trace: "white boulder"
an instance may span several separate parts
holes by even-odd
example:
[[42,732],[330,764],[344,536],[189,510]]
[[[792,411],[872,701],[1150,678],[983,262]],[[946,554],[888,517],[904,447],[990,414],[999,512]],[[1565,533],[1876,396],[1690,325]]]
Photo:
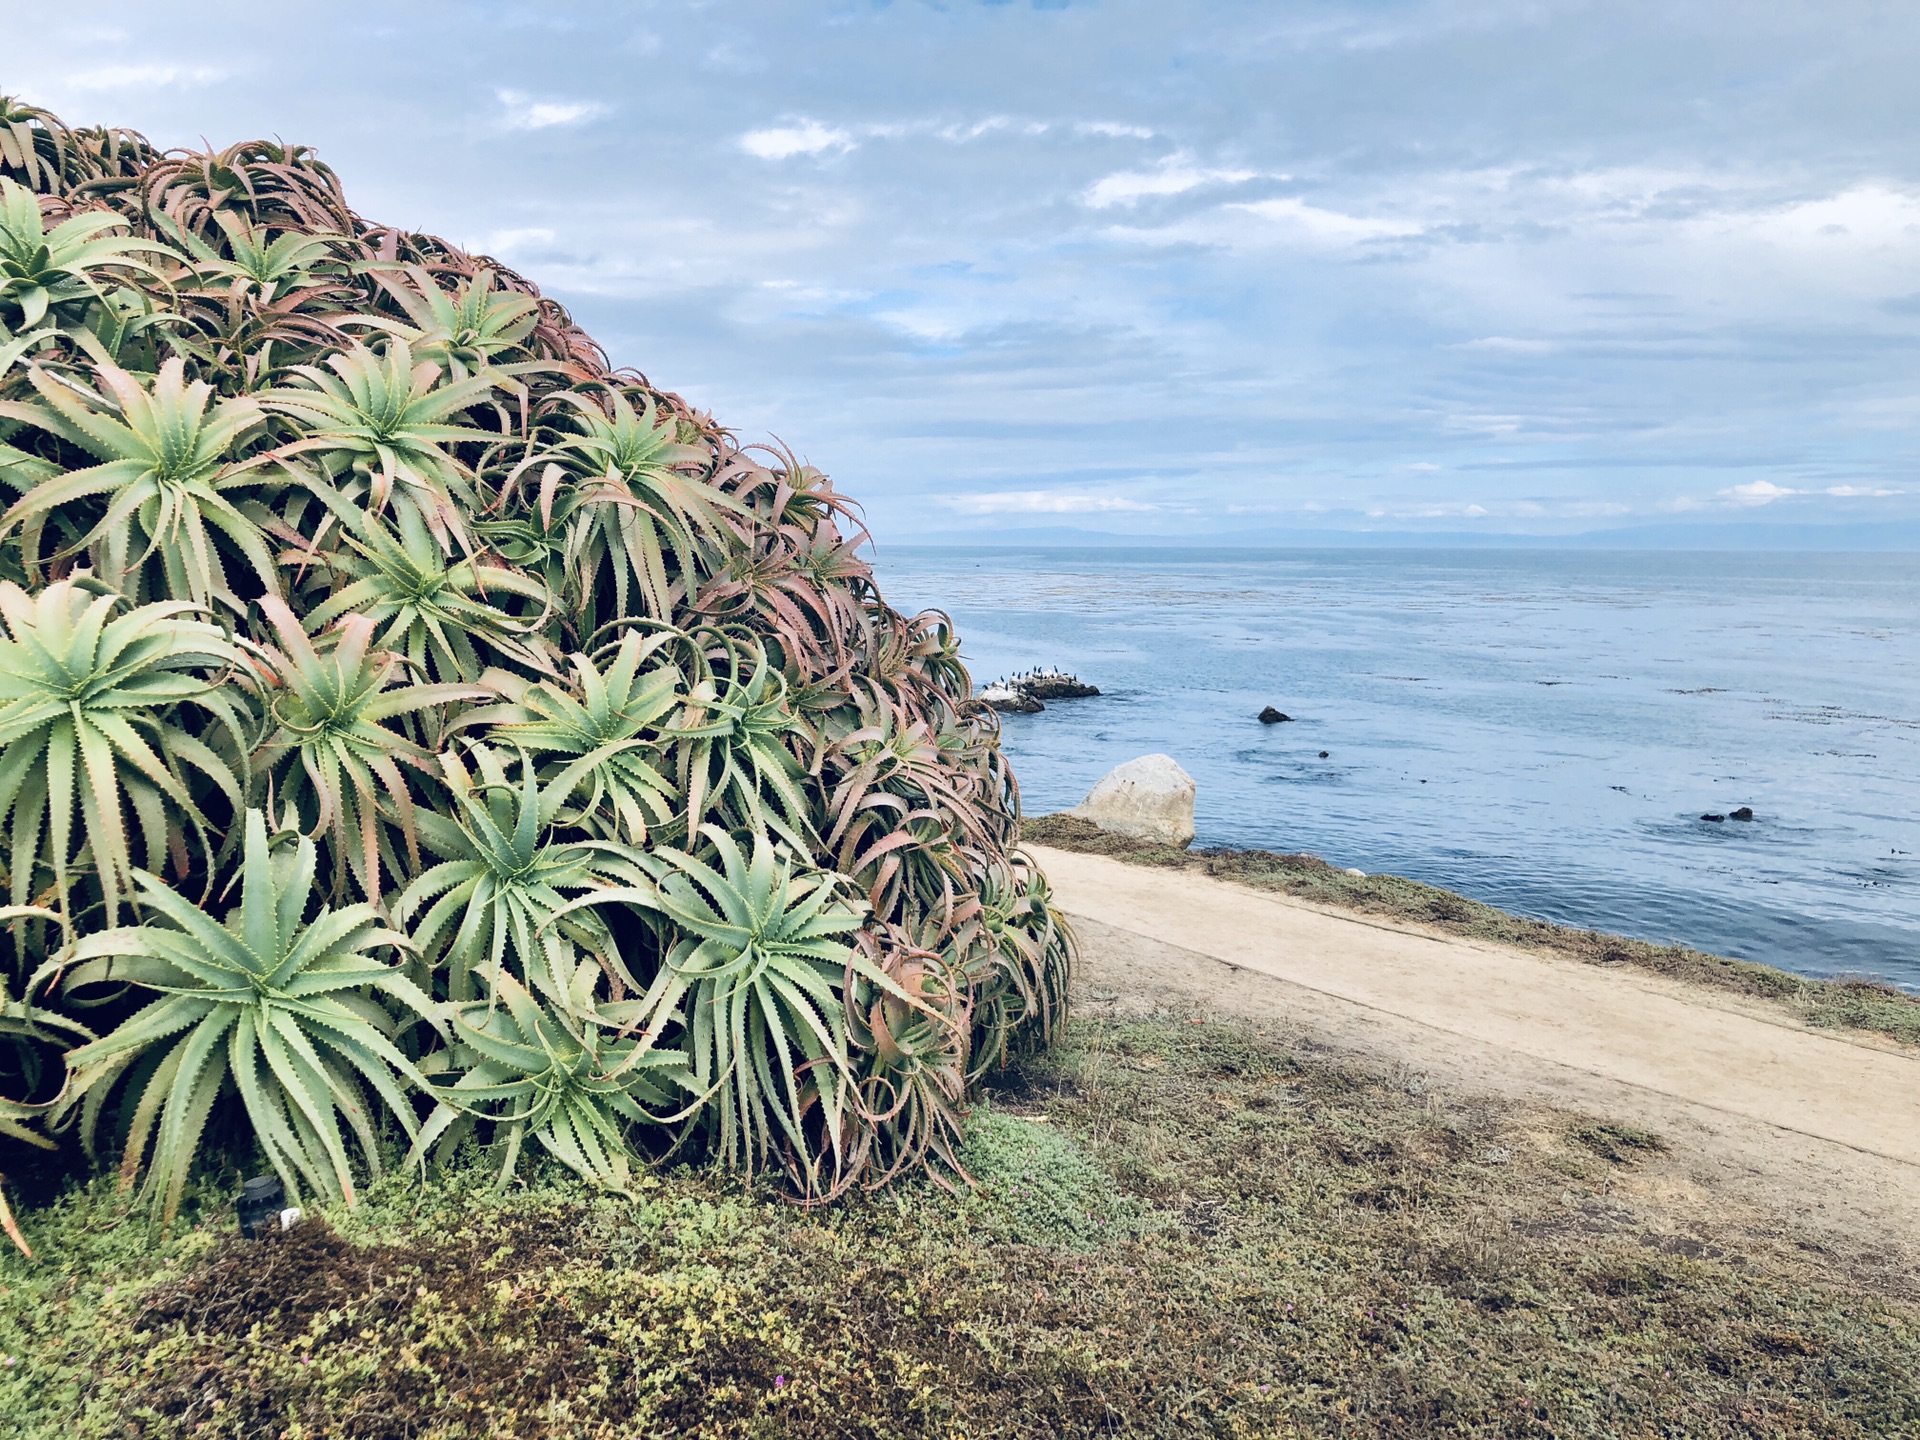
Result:
[[1175,760],[1164,754],[1151,754],[1121,764],[1099,780],[1081,804],[1068,812],[1108,832],[1180,848],[1188,846],[1194,837],[1195,781]]

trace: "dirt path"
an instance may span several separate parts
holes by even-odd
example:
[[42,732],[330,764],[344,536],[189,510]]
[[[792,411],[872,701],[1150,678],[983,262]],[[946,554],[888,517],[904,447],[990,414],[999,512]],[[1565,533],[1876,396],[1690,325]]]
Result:
[[1645,1126],[1666,1135],[1683,1161],[1667,1168],[1677,1204],[1753,1206],[1779,1226],[1854,1242],[1911,1275],[1920,1247],[1920,1055],[1855,1033],[1801,1028],[1777,1009],[1635,971],[1615,970],[1338,912],[1199,875],[1149,869],[1102,857],[1033,847],[1083,940],[1079,998],[1090,1008],[1196,1007],[1211,1016],[1286,1023],[1311,1040],[1363,1051],[1407,1068],[1412,1083],[1507,1095]]

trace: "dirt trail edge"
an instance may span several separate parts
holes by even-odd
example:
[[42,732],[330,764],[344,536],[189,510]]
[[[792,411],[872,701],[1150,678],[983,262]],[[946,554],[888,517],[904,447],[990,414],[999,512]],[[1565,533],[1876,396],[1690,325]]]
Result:
[[1881,1264],[1913,1276],[1920,1238],[1920,1054],[1850,1032],[1805,1029],[1758,1004],[1658,977],[1429,932],[1414,925],[1357,917],[1201,875],[1147,869],[1107,858],[1032,846],[1083,943],[1077,991],[1088,1007],[1197,1004],[1212,1016],[1284,1021],[1312,1037],[1416,1067],[1434,1086],[1453,1086],[1590,1111],[1662,1130],[1684,1156],[1693,1194],[1668,1197],[1712,1210],[1725,1200],[1744,1201],[1787,1229],[1819,1231],[1878,1250]]

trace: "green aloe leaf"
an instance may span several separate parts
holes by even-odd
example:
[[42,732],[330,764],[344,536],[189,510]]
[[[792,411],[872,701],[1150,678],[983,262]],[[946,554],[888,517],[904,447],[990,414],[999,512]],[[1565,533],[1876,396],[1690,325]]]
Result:
[[467,470],[445,447],[463,442],[487,443],[495,437],[471,425],[447,423],[449,419],[488,398],[494,385],[486,376],[448,381],[432,359],[416,362],[405,339],[394,336],[378,352],[359,342],[319,363],[293,367],[301,386],[279,387],[260,393],[261,406],[296,421],[302,435],[274,453],[283,462],[310,454],[344,462],[365,481],[365,493],[374,513],[382,512],[397,495],[416,510],[436,535],[454,538],[470,549],[463,516],[480,508]]
[[700,542],[720,545],[728,534],[726,515],[744,513],[736,501],[685,473],[711,464],[705,451],[679,443],[676,421],[658,415],[653,396],[644,393],[638,412],[620,390],[607,389],[604,408],[582,395],[566,391],[555,398],[570,410],[571,429],[548,454],[536,503],[545,526],[562,525],[566,563],[581,602],[597,609],[602,602],[594,587],[604,568],[612,579],[611,614],[619,618],[641,612],[665,620],[673,614],[675,574],[689,594],[697,580]]
[[[269,712],[275,726],[252,760],[272,785],[277,812],[327,839],[337,897],[351,875],[369,900],[380,902],[383,872],[404,879],[420,872],[419,828],[413,788],[401,766],[429,776],[439,773],[430,750],[388,723],[433,707],[492,697],[489,689],[463,685],[394,684],[406,674],[397,656],[373,648],[374,620],[357,614],[343,621],[322,653],[284,602],[269,596],[260,601],[284,648],[259,647],[269,683]],[[387,827],[399,828],[405,855],[395,853]]]
[[[481,649],[522,664],[541,666],[541,627],[554,601],[540,581],[513,569],[468,559],[452,560],[441,551],[416,509],[399,507],[392,525],[341,506],[345,549],[335,552],[331,561],[344,583],[331,597],[307,613],[306,628],[315,632],[345,614],[364,616],[378,628],[378,645],[405,655],[419,673],[431,672],[446,683],[477,681],[485,667]],[[517,616],[504,607],[517,599],[524,614]]]
[[678,798],[660,741],[664,722],[681,706],[683,678],[677,667],[658,655],[670,636],[658,635],[646,640],[631,632],[617,644],[610,664],[602,671],[587,655],[572,656],[573,685],[547,681],[529,686],[501,677],[495,681],[513,688],[517,702],[472,712],[461,723],[488,726],[491,737],[542,756],[560,757],[564,765],[553,782],[570,786],[573,808],[556,816],[563,823],[578,823],[602,837],[640,846],[674,819]]
[[0,177],[0,318],[15,310],[8,322],[18,329],[36,327],[47,314],[100,299],[107,280],[137,274],[159,277],[153,267],[132,257],[144,252],[164,251],[165,246],[137,237],[101,233],[121,228],[125,222],[116,212],[102,210],[82,211],[47,232],[36,195],[10,178]]

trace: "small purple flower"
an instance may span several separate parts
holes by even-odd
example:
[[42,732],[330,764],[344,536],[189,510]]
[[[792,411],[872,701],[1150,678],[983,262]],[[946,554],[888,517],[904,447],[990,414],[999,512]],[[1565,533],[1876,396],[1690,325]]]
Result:
[[776,1389],[784,1388],[787,1383],[787,1377],[783,1375],[776,1375],[773,1384]]

